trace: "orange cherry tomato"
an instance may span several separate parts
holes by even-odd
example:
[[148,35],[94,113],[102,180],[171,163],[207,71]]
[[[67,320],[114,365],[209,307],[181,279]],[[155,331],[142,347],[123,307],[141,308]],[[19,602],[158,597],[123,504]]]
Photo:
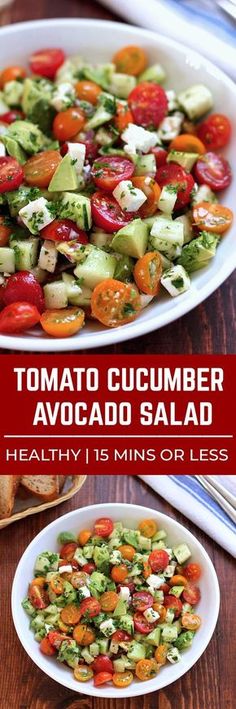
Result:
[[78,132],[82,130],[85,124],[85,116],[82,110],[78,107],[71,107],[64,111],[58,113],[55,117],[53,123],[53,133],[56,139],[60,141],[64,142],[75,136]]
[[41,152],[29,158],[23,167],[24,177],[28,185],[46,188],[49,184],[52,178],[55,171],[62,159],[62,158],[59,152],[59,151],[53,150],[49,151]]
[[114,118],[114,124],[116,129],[121,133],[124,131],[129,124],[134,122],[132,114],[129,108],[122,103],[117,102],[116,116]]
[[146,202],[142,205],[138,212],[141,218],[149,217],[154,215],[158,208],[158,204],[161,192],[161,189],[157,183],[154,179],[148,176],[140,176],[132,178],[132,182],[134,186],[143,191],[147,198]]
[[108,327],[118,327],[134,320],[141,308],[140,296],[135,287],[129,284],[123,283],[114,279],[107,279],[97,285],[92,293],[91,302],[92,315],[104,325]]
[[3,88],[6,83],[14,80],[23,79],[26,77],[26,72],[24,68],[19,66],[9,66],[2,71],[0,75],[0,88]]
[[89,666],[85,665],[77,665],[74,670],[74,676],[77,681],[81,682],[85,682],[93,678],[93,672],[92,670]]
[[176,586],[182,586],[186,587],[188,586],[188,582],[186,578],[184,576],[180,575],[175,575],[170,579],[169,583],[171,587]]
[[141,47],[134,45],[130,45],[120,49],[115,53],[113,57],[113,61],[116,67],[117,72],[137,76],[144,71],[148,63],[148,58],[146,53]]
[[40,650],[43,654],[47,656],[51,656],[56,654],[56,650],[51,644],[47,636],[43,638],[40,643]]
[[45,577],[41,576],[43,577],[37,577],[33,579],[30,585],[30,587],[36,586],[37,587],[41,588],[45,588],[46,584],[46,580]]
[[134,269],[134,279],[136,284],[140,290],[146,294],[151,295],[157,295],[160,287],[160,281],[162,273],[162,263],[160,254],[157,252],[148,252],[136,262]]
[[130,545],[123,545],[118,548],[123,558],[127,560],[132,561],[136,552],[136,551],[134,547]]
[[60,558],[64,560],[71,561],[72,561],[73,558],[78,545],[76,542],[67,542],[61,547],[60,552]]
[[135,673],[138,678],[143,681],[146,681],[155,677],[158,671],[157,662],[153,659],[142,659],[137,662],[135,670]]
[[97,673],[94,678],[94,686],[100,686],[110,681],[112,681],[113,676],[112,673],[106,672],[107,671],[103,671],[98,673]]
[[83,530],[79,533],[78,538],[79,543],[81,546],[85,546],[89,540],[91,538],[92,534],[90,530]]
[[169,148],[171,150],[183,152],[188,152],[192,153],[203,154],[206,152],[206,148],[204,144],[196,135],[192,135],[188,133],[186,133],[178,136],[171,141]]
[[222,234],[228,230],[232,223],[233,219],[233,212],[229,208],[225,207],[220,204],[211,203],[207,202],[200,202],[194,207],[193,212],[193,220],[195,225],[200,229],[205,229],[209,232],[213,232],[218,234]]
[[143,575],[145,579],[149,577],[151,575],[152,571],[151,567],[147,561],[144,561],[143,564]]
[[108,612],[114,611],[117,605],[119,598],[118,594],[114,591],[107,591],[102,594],[99,600],[100,600],[101,608],[103,611]]
[[14,228],[9,226],[9,221],[8,217],[0,216],[0,247],[3,247],[7,245],[9,241],[9,238],[13,230],[13,229]]
[[200,627],[201,623],[201,619],[200,616],[187,612],[185,613],[184,613],[181,619],[181,622],[182,626],[188,630],[196,631]]
[[64,309],[46,310],[42,315],[40,319],[40,323],[44,331],[51,336],[59,338],[63,338],[72,336],[78,332],[83,326],[85,317],[84,311],[77,307],[69,307]]
[[60,616],[63,622],[68,625],[75,625],[80,622],[81,614],[79,607],[74,604],[68,604],[68,605],[64,607],[61,611]]
[[160,617],[157,622],[160,623],[164,622],[165,621],[166,613],[167,612],[165,607],[159,603],[158,602],[154,602],[156,603],[153,603],[153,609],[158,612]]
[[[29,589],[29,599],[32,604],[37,610],[41,610],[45,608],[46,608],[49,603],[49,600],[48,595],[44,588],[40,585],[39,584],[31,583]],[[45,584],[45,580],[44,578],[44,582]]]
[[98,98],[101,92],[101,88],[94,82],[85,80],[83,81],[78,81],[75,85],[75,89],[77,97],[79,100],[86,101],[92,104],[92,105],[96,105]]
[[85,572],[81,571],[76,571],[71,574],[70,575],[70,583],[72,584],[73,588],[78,589],[85,585],[86,585],[88,578],[87,574]]
[[88,628],[85,624],[79,624],[77,625],[76,625],[73,631],[73,637],[79,645],[84,646],[85,646],[89,645],[95,641],[95,634],[92,629]]
[[113,566],[111,572],[111,576],[114,582],[115,581],[117,583],[121,583],[126,580],[126,579],[128,575],[128,570],[126,566],[127,565],[121,564],[118,566]]
[[133,676],[132,672],[128,671],[126,671],[122,673],[114,673],[112,677],[113,683],[116,687],[123,688],[128,687],[132,682],[134,677]]
[[199,580],[201,576],[202,572],[201,566],[197,563],[189,563],[186,567],[182,568],[183,575],[190,581],[195,582]]
[[155,521],[151,519],[147,519],[143,520],[139,523],[138,528],[142,535],[148,538],[151,538],[156,534],[157,530],[157,525]]
[[165,664],[167,659],[167,653],[169,648],[167,644],[163,643],[158,646],[155,651],[155,658],[159,666],[160,664],[161,666]]
[[53,593],[57,594],[55,595],[59,595],[63,594],[64,586],[64,580],[62,579],[60,574],[57,575],[51,579],[50,583],[50,587]]

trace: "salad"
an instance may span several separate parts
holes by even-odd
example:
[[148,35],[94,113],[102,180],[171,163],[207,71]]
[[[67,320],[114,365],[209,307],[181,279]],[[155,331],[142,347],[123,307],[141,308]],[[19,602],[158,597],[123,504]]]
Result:
[[180,543],[172,548],[169,543],[166,532],[158,527],[153,519],[141,520],[137,529],[130,529],[108,518],[99,518],[92,529],[83,529],[77,536],[69,532],[61,533],[58,539],[60,546],[58,553],[47,551],[40,553],[35,561],[34,578],[30,583],[27,597],[22,602],[23,607],[30,617],[30,627],[40,645],[40,650],[44,655],[53,656],[60,662],[73,669],[75,679],[84,682],[93,679],[95,687],[111,682],[117,687],[124,688],[130,685],[135,678],[145,681],[153,678],[166,663],[176,663],[181,661],[181,652],[190,647],[201,624],[201,618],[195,612],[195,607],[200,599],[200,589],[194,584],[201,576],[200,564],[190,562],[191,552],[186,543]]
[[92,318],[107,327],[116,327],[130,322],[159,294],[161,285],[172,298],[184,293],[191,287],[191,273],[206,266],[215,255],[218,243],[231,224],[233,216],[231,210],[218,203],[217,194],[231,184],[231,169],[221,152],[230,140],[231,126],[227,116],[211,112],[214,98],[206,85],[197,84],[179,92],[162,88],[166,78],[164,69],[159,63],[148,67],[148,57],[142,47],[128,46],[116,52],[109,64],[89,64],[79,56],[66,57],[62,49],[37,50],[29,59],[29,69],[9,65],[0,74],[0,333],[18,333],[39,324],[49,336],[69,337],[82,329],[86,318]]

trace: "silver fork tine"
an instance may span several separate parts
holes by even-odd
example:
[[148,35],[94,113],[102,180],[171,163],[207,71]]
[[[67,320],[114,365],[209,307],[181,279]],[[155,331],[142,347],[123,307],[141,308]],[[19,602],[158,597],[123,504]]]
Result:
[[227,14],[232,18],[235,20],[236,20],[236,0],[216,0],[217,5]]

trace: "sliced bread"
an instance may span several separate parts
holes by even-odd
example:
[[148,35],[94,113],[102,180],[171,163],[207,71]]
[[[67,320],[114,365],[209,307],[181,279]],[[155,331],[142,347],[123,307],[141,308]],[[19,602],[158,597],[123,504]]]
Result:
[[1,475],[0,478],[0,519],[4,519],[10,517],[13,511],[15,497],[20,480],[20,476],[6,475]]
[[39,497],[41,499],[46,502],[56,499],[59,493],[59,487],[58,476],[54,475],[26,475],[21,478],[21,483],[27,490],[33,496]]

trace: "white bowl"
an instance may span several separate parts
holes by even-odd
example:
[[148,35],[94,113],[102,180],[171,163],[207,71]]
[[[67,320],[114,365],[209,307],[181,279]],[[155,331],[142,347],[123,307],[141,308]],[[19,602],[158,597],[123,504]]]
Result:
[[[135,505],[129,505],[118,503],[109,503],[102,505],[95,505],[79,509],[64,515],[50,524],[37,535],[26,549],[19,563],[15,574],[12,591],[12,613],[17,634],[26,652],[39,668],[43,670],[47,675],[64,686],[76,692],[99,697],[120,698],[144,695],[167,686],[179,678],[192,667],[202,654],[210,641],[216,624],[219,610],[219,589],[217,577],[211,561],[204,548],[188,530],[173,519],[155,510]],[[202,577],[199,583],[201,590],[201,599],[197,611],[202,618],[202,625],[194,639],[192,647],[184,652],[180,663],[163,667],[155,678],[149,681],[143,682],[136,680],[127,688],[119,690],[113,686],[107,685],[98,688],[94,687],[92,681],[85,684],[77,682],[74,678],[72,670],[58,663],[56,659],[42,655],[29,627],[29,619],[21,605],[22,599],[27,595],[28,583],[33,576],[33,570],[36,557],[39,553],[45,550],[58,551],[57,539],[59,532],[68,531],[78,532],[84,527],[88,528],[92,526],[97,518],[102,516],[110,517],[115,521],[122,521],[127,527],[135,528],[141,519],[152,517],[157,523],[159,528],[164,528],[168,534],[168,540],[170,544],[185,542],[189,545],[192,555],[193,561],[200,563],[202,568]]]
[[[79,20],[74,19],[63,19],[43,20],[18,24],[0,28],[0,66],[17,63],[26,64],[30,53],[41,47],[62,46],[68,55],[79,53],[91,62],[110,61],[116,49],[127,44],[139,44],[147,50],[151,64],[158,61],[166,68],[168,77],[167,87],[180,90],[196,83],[205,83],[212,91],[214,98],[214,109],[220,112],[225,111],[234,124],[235,114],[236,86],[225,74],[199,54],[172,40],[146,30],[123,24],[94,20]],[[30,331],[20,336],[1,336],[0,341],[1,347],[6,348],[35,351],[60,351],[85,349],[115,344],[141,335],[164,326],[182,316],[203,301],[229,276],[236,266],[236,253],[234,229],[231,229],[223,238],[216,255],[208,267],[192,275],[192,286],[188,292],[176,298],[164,294],[145,309],[135,321],[125,326],[114,329],[108,329],[88,321],[83,331],[71,338],[61,339],[50,338],[40,330]],[[235,134],[229,148],[225,153],[230,160],[233,169],[236,169],[236,139]],[[226,206],[234,209],[234,191],[232,185],[221,198]]]

